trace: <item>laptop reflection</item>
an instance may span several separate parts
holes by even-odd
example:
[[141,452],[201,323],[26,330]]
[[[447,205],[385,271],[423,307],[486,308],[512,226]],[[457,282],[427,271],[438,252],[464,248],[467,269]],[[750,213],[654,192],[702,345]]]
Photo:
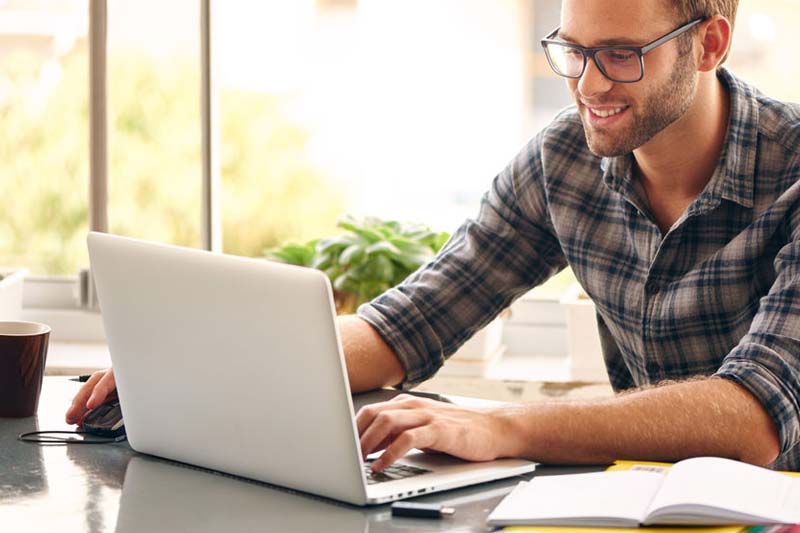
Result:
[[369,511],[304,494],[296,494],[284,489],[191,466],[147,457],[135,456],[129,462],[122,491],[116,533],[130,533],[170,531],[214,532],[291,531],[326,531],[332,533],[367,532],[370,516],[376,513],[388,514],[388,509]]

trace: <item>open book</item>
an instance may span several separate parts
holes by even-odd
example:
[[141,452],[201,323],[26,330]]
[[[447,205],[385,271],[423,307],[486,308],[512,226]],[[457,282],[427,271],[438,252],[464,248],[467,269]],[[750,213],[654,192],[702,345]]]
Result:
[[494,526],[529,525],[622,527],[657,524],[670,525],[706,525],[800,523],[800,479],[762,468],[727,459],[704,457],[684,460],[667,469],[649,469],[538,477],[528,482],[522,482],[506,497],[488,517],[488,524]]

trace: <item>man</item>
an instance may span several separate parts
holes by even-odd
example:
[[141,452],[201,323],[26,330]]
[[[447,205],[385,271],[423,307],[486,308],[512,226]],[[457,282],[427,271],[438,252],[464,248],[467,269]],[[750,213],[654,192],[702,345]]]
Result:
[[[782,469],[800,470],[800,237],[800,108],[770,100],[720,68],[729,48],[737,0],[563,0],[561,27],[544,42],[552,68],[565,78],[576,103],[537,135],[494,181],[475,220],[466,221],[433,262],[339,323],[353,391],[398,384],[408,387],[431,376],[455,348],[520,295],[569,264],[596,305],[605,360],[617,397],[591,402],[468,409],[407,396],[362,409],[356,417],[363,453],[386,450],[372,468],[379,471],[412,448],[441,451],[473,461],[514,456],[555,463],[604,463],[620,457],[671,461],[699,455],[723,456]],[[66,415],[75,423],[114,389],[112,371],[92,375]]]

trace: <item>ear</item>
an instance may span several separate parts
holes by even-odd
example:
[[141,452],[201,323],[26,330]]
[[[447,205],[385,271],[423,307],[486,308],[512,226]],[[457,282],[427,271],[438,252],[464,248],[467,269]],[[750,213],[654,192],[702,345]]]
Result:
[[720,15],[716,15],[705,21],[699,25],[699,37],[701,42],[700,53],[697,64],[698,70],[705,71],[709,71],[716,70],[725,57],[730,47],[732,30],[730,22],[724,17]]

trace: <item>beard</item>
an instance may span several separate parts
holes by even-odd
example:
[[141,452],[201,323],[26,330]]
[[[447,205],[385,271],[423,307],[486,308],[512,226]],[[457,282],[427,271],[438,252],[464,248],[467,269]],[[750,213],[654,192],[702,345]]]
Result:
[[[587,123],[583,113],[579,114],[583,123],[587,143],[591,152],[600,157],[615,157],[627,154],[646,143],[660,132],[684,115],[692,103],[697,85],[696,67],[693,55],[687,52],[679,57],[670,75],[668,82],[660,85],[644,97],[640,105],[629,108],[631,125],[625,130],[613,133],[604,128],[594,127]],[[579,97],[576,90],[573,96],[580,107]]]

